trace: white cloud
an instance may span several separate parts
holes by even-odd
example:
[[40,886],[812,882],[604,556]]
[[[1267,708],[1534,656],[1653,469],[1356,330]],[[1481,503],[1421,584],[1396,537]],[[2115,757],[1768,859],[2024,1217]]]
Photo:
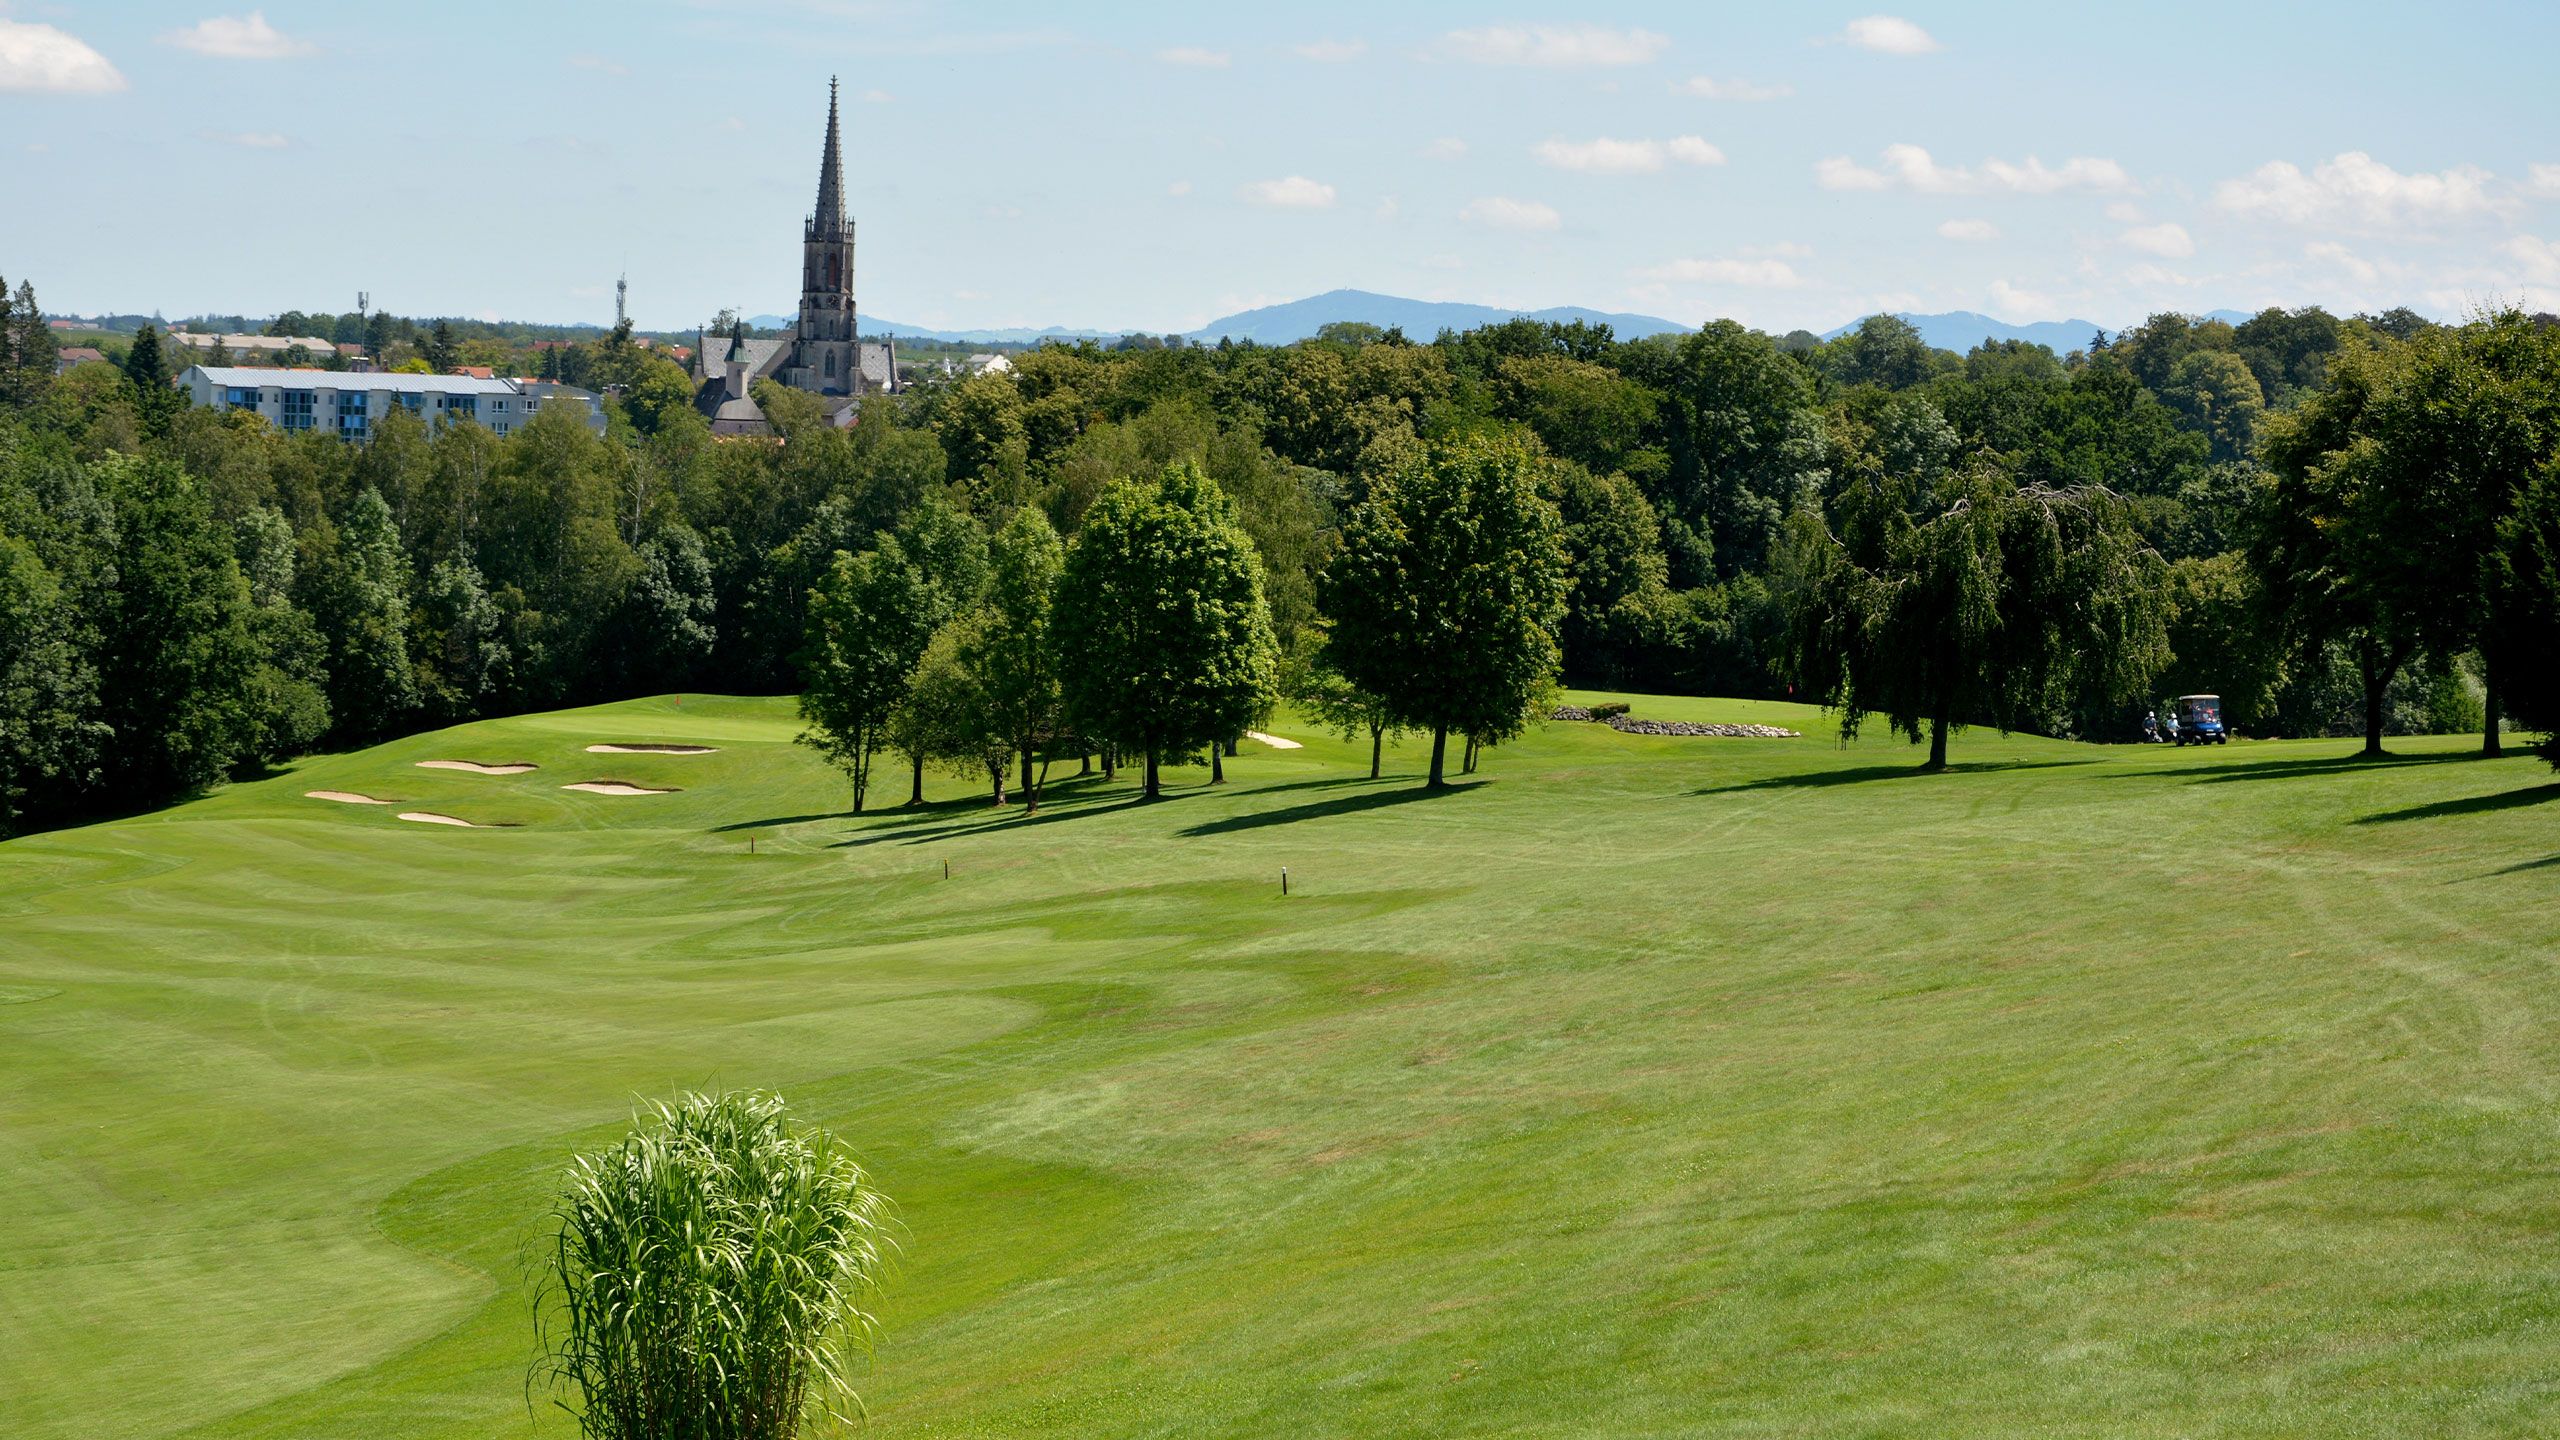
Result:
[[1999,232],[1991,222],[1981,219],[1950,219],[1937,226],[1937,232],[1941,237],[1953,240],[1972,242],[1990,241],[1998,238]]
[[1815,169],[1817,183],[1821,188],[1838,191],[1865,190],[1882,190],[1890,183],[1884,174],[1858,165],[1845,156],[1827,158],[1817,162]]
[[1908,20],[1892,16],[1876,15],[1851,20],[1835,38],[1836,42],[1879,53],[1912,56],[1936,52],[1944,47],[1923,28]]
[[2141,262],[2124,271],[2123,278],[2131,284],[2147,287],[2192,287],[2200,282],[2195,278],[2151,262]]
[[1667,36],[1642,30],[1620,30],[1588,25],[1570,26],[1500,26],[1450,32],[1443,40],[1442,49],[1456,58],[1481,64],[1562,67],[1615,66],[1649,63],[1669,44]]
[[1184,180],[1177,180],[1167,185],[1167,195],[1175,197],[1184,197],[1192,193],[1193,187],[1190,181]]
[[729,133],[742,133],[748,128],[741,117],[731,116],[722,121],[719,128]]
[[2140,207],[2132,203],[2119,201],[2111,203],[2105,207],[2104,214],[2109,220],[2123,224],[2138,224],[2143,218],[2143,213]]
[[1720,80],[1706,76],[1696,76],[1673,87],[1677,92],[1700,98],[1719,101],[1750,102],[1772,101],[1790,98],[1794,93],[1792,86],[1783,83],[1762,84],[1741,80]]
[[283,134],[272,132],[224,132],[207,130],[199,133],[208,141],[251,149],[278,150],[287,148],[290,142]]
[[2101,193],[2133,189],[2133,181],[2116,160],[2096,157],[2072,157],[2056,168],[2031,155],[2021,163],[1987,158],[1978,171],[1939,165],[1924,147],[1908,144],[1893,144],[1881,153],[1882,169],[1866,168],[1845,157],[1829,157],[1816,164],[1817,184],[1832,190],[1880,190],[1896,184],[1926,194],[1969,194],[1999,192],[2042,195],[2077,189]]
[[630,73],[627,66],[600,56],[589,54],[579,54],[568,57],[567,64],[573,68],[585,69],[616,76],[626,76]]
[[2290,162],[2272,161],[2243,177],[2223,181],[2214,194],[2219,207],[2237,214],[2303,225],[2345,223],[2377,227],[2458,219],[2497,212],[2502,207],[2489,188],[2495,177],[2477,166],[2461,165],[2438,173],[2401,173],[2361,151],[2350,151],[2318,165],[2308,174]]
[[2380,278],[2379,267],[2357,256],[2344,245],[2334,241],[2322,241],[2306,244],[2304,252],[2307,257],[2336,265],[2360,283],[2371,285]]
[[1199,68],[1225,69],[1231,65],[1231,52],[1186,46],[1169,48],[1156,52],[1155,58],[1161,62],[1172,65]]
[[860,98],[867,104],[889,104],[894,102],[895,98],[893,94],[882,89],[873,88],[865,91]]
[[1503,230],[1520,231],[1551,231],[1561,228],[1561,215],[1552,207],[1540,202],[1496,196],[1476,199],[1461,209],[1458,216],[1461,220]]
[[110,62],[84,42],[50,25],[0,20],[0,92],[96,93],[124,90],[128,83]]
[[2507,253],[2521,263],[2528,280],[2541,285],[2560,285],[2560,244],[2530,235],[2521,235],[2510,240],[2504,248]]
[[1794,268],[1780,259],[1696,258],[1678,260],[1637,271],[1641,278],[1662,282],[1711,284],[1742,288],[1769,289],[1793,289],[1804,283]]
[[1294,209],[1327,209],[1335,205],[1337,194],[1335,186],[1302,176],[1293,175],[1284,178],[1254,182],[1241,187],[1238,194],[1251,203],[1273,208]]
[[1994,281],[1990,288],[1988,306],[1994,316],[2014,323],[2054,317],[2053,312],[2058,308],[2051,296],[2017,286],[2004,279]]
[[2195,253],[2194,241],[2184,227],[2174,222],[2170,222],[2127,230],[2121,237],[2123,243],[2131,248],[2166,258],[2187,258]]
[[1343,63],[1359,59],[1366,54],[1368,47],[1366,41],[1354,39],[1349,41],[1321,40],[1291,47],[1295,54],[1305,59],[1321,63]]
[[215,58],[246,60],[276,60],[315,54],[316,47],[276,31],[259,10],[242,17],[211,17],[189,28],[167,32],[159,37],[162,42]]
[[1541,162],[1554,168],[1614,174],[1659,172],[1672,163],[1691,165],[1721,165],[1726,159],[1718,148],[1696,136],[1681,136],[1668,141],[1646,140],[1620,140],[1604,137],[1585,142],[1547,140],[1532,151]]
[[1462,158],[1469,148],[1464,140],[1452,137],[1442,137],[1429,142],[1419,153],[1421,158],[1446,161]]
[[1397,197],[1390,195],[1381,199],[1373,209],[1373,218],[1381,222],[1391,222],[1400,214],[1400,203]]
[[1814,254],[1813,248],[1800,242],[1783,241],[1767,244],[1741,247],[1736,253],[1747,256],[1771,256],[1796,259],[1808,258]]
[[2537,198],[2548,199],[2560,199],[2560,164],[2536,163],[2529,167],[2529,178],[2526,184],[2527,193]]

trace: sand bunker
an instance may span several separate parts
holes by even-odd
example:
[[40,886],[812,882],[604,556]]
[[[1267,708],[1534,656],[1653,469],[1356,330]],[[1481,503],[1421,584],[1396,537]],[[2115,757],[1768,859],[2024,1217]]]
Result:
[[661,744],[632,744],[600,743],[584,747],[589,753],[612,754],[637,754],[692,755],[716,753],[716,747],[693,745]]
[[561,789],[611,796],[640,796],[679,793],[673,788],[652,788],[615,780],[596,780],[563,785]]
[[432,812],[413,811],[398,813],[397,818],[403,821],[468,828],[480,828],[472,822],[456,817]]
[[1291,750],[1303,748],[1302,743],[1263,732],[1248,730],[1245,737],[1276,749]]
[[439,759],[415,762],[419,768],[454,770],[487,775],[517,775],[535,770],[539,767],[530,762],[509,762],[494,764],[472,761]]
[[333,790],[314,790],[305,792],[305,798],[310,798],[346,804],[382,805],[394,803],[393,801],[352,792]]

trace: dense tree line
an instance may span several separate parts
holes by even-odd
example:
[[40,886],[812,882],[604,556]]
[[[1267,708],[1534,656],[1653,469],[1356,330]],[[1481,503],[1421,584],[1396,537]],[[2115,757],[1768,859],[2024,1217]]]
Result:
[[[713,441],[681,370],[620,332],[581,346],[582,379],[610,390],[604,437],[549,410],[511,436],[384,415],[365,446],[186,408],[168,381],[185,358],[143,332],[120,362],[56,376],[32,288],[21,284],[0,317],[0,817],[13,827],[150,802],[297,754],[483,715],[678,688],[809,695],[813,721],[867,791],[871,756],[964,767],[1032,796],[1051,753],[1111,766],[1216,752],[1284,690],[1344,733],[1457,735],[1468,760],[1532,713],[1531,682],[1819,698],[1925,737],[1972,722],[2122,739],[2151,695],[2214,689],[2246,734],[2369,733],[2516,722],[2549,728],[2554,330],[2520,315],[2438,329],[2412,317],[2269,311],[2237,326],[2167,315],[2071,355],[2000,342],[1955,357],[1882,316],[1828,342],[1730,324],[1622,343],[1601,327],[1516,321],[1425,342],[1360,326],[1294,346],[1045,346],[1006,374],[928,381],[833,426],[812,397],[765,386],[777,441]],[[1169,586],[1198,635],[1124,628],[1145,585]],[[1387,641],[1400,625],[1502,652]],[[1466,547],[1412,548],[1443,522]],[[1191,571],[1134,569],[1179,551]],[[1435,622],[1398,595],[1454,608]]]

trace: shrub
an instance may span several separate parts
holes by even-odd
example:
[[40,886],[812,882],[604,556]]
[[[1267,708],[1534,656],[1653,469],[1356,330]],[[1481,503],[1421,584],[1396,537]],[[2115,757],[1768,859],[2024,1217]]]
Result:
[[847,1373],[876,1326],[860,1305],[872,1288],[887,1245],[883,1199],[830,1134],[791,1124],[777,1095],[748,1092],[684,1097],[647,1108],[621,1144],[575,1161],[557,1209],[553,1280],[538,1313],[545,1351],[536,1374],[576,1388],[581,1433],[600,1440],[790,1440],[813,1408],[842,1424],[844,1405],[857,1405]]
[[1628,714],[1631,707],[1627,702],[1600,702],[1588,707],[1591,720],[1603,723]]

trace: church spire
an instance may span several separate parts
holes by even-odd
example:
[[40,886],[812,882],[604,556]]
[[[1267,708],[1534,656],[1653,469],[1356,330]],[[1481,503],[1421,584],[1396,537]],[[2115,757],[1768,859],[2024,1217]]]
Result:
[[841,232],[845,226],[841,155],[836,78],[831,76],[829,113],[815,208],[811,225],[817,233],[830,234]]

